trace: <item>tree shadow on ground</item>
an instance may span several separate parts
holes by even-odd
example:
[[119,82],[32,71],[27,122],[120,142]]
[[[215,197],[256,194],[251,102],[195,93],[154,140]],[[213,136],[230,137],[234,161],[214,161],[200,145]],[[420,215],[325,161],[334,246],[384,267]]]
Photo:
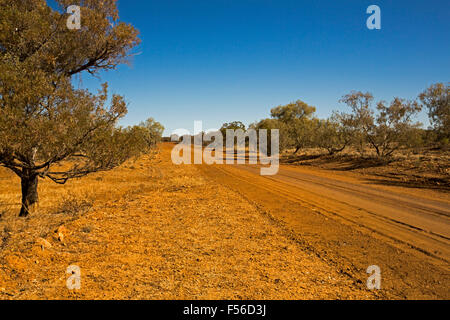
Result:
[[382,159],[369,157],[365,158],[339,155],[317,154],[319,155],[298,155],[300,156],[291,155],[285,158],[281,159],[281,163],[287,164],[310,165],[322,165],[327,164],[326,169],[330,170],[345,171],[350,171],[358,169],[363,169],[367,168],[380,167],[389,164],[393,160],[386,159]]
[[369,178],[364,180],[370,184],[381,185],[396,186],[410,188],[426,189],[430,189],[444,191],[450,191],[450,180],[441,178],[425,178],[421,177],[420,179],[413,179],[397,180],[391,177],[385,176],[381,179]]
[[360,169],[364,169],[380,167],[387,165],[394,161],[389,159],[369,158],[339,158],[341,159],[335,159],[336,164],[333,168],[329,168],[333,170],[344,171],[350,171]]
[[353,155],[337,155],[320,154],[316,155],[290,155],[280,160],[282,164],[302,166],[301,165],[315,166],[324,170],[348,172],[364,169],[370,169],[362,171],[366,174],[373,176],[373,178],[363,178],[367,183],[372,184],[413,188],[417,188],[438,190],[447,192],[450,191],[450,177],[441,176],[431,177],[409,171],[415,168],[408,168],[404,172],[405,168],[397,165],[395,159],[382,159],[375,157],[361,157]]
[[318,159],[324,156],[325,155],[291,155],[284,158],[280,159],[281,163],[290,164],[302,164],[299,162],[305,161]]

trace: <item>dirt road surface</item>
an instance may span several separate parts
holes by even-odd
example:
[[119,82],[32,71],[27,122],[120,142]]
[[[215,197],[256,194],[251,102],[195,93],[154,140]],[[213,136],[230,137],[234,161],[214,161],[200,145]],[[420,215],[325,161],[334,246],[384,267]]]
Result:
[[260,176],[260,167],[247,165],[204,165],[200,168],[208,176],[236,191],[285,228],[285,232],[329,264],[334,265],[343,273],[352,277],[358,282],[363,281],[368,265],[378,265],[381,269],[384,298],[450,298],[449,260],[450,256],[450,198],[447,193],[423,189],[416,189],[384,185],[374,177],[365,176],[344,172],[325,170],[307,166],[296,166],[282,165],[276,176]]

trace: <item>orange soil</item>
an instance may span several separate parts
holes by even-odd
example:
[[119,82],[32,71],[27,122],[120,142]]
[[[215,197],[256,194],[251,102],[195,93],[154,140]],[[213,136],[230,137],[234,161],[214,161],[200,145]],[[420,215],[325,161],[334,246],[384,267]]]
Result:
[[[171,144],[165,144],[156,159],[145,157],[107,173],[95,174],[59,187],[44,181],[40,186],[41,212],[25,220],[15,217],[19,192],[17,179],[5,171],[0,171],[0,201],[12,202],[14,210],[6,212],[0,220],[0,229],[5,236],[0,241],[0,299],[7,299],[373,299],[387,297],[403,297],[388,290],[368,291],[365,284],[368,275],[362,270],[355,271],[355,264],[333,246],[320,251],[320,238],[330,235],[333,229],[323,225],[314,230],[306,217],[315,215],[311,210],[280,198],[272,201],[285,209],[278,212],[263,208],[249,196],[260,189],[249,189],[245,194],[233,184],[222,183],[222,178],[214,173],[215,167],[197,166],[174,166],[170,159]],[[57,214],[62,207],[52,202],[70,192],[74,203],[85,196],[92,200],[92,206],[82,215]],[[66,268],[73,263],[81,268],[81,289],[74,291],[66,289]],[[279,219],[278,213],[295,214],[302,213],[306,220],[305,229],[296,229]],[[65,239],[61,242],[53,232],[61,222]],[[358,240],[373,239],[356,231]],[[385,254],[395,260],[396,252],[393,248]],[[39,237],[43,237],[52,245],[46,249]],[[235,181],[230,176],[223,178],[225,182]],[[328,225],[341,225],[330,219]],[[378,244],[375,240],[360,245]],[[318,243],[304,241],[316,238]],[[336,260],[327,257],[327,250]]]
[[423,299],[448,299],[450,295],[450,199],[447,192],[385,185],[373,176],[319,169],[314,167],[282,166],[276,176],[260,176],[259,166],[235,165],[233,166],[202,166],[201,169],[207,176],[237,192],[258,207],[261,212],[265,212],[300,244],[305,249],[309,250],[341,272],[360,282],[364,282],[366,268],[371,265],[378,265],[381,269],[382,277],[383,297],[388,298]]

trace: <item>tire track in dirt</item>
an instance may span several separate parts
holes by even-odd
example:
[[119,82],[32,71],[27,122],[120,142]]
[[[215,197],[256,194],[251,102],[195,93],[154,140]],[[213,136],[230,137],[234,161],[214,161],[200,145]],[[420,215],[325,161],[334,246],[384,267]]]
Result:
[[[292,174],[291,175],[280,173],[280,176],[291,177],[298,180],[307,181],[344,190],[353,194],[366,197],[372,196],[371,199],[377,198],[394,205],[397,206],[401,205],[416,210],[421,210],[425,213],[439,216],[450,217],[450,203],[445,203],[422,198],[418,199],[409,198],[406,202],[404,196],[393,193],[390,194],[362,185],[357,186],[335,180],[331,180],[321,179],[319,182],[311,181],[311,178],[318,178],[313,175],[299,174],[295,174],[293,169],[291,169]],[[302,175],[307,177],[302,179]],[[285,170],[289,170],[289,168],[285,168]]]
[[[364,227],[377,232],[380,226],[372,224],[382,222],[395,225],[388,228],[381,226],[382,228],[392,232],[392,235],[386,232],[383,235],[389,238],[406,244],[428,255],[444,261],[448,263],[449,238],[440,234],[418,226],[419,224],[410,224],[406,219],[398,220],[383,214],[383,210],[386,210],[386,203],[381,204],[380,199],[374,197],[370,197],[370,193],[356,192],[351,188],[339,186],[334,183],[324,183],[320,183],[320,187],[324,186],[336,189],[343,189],[352,196],[338,194],[342,197],[346,197],[353,200],[355,195],[359,196],[363,195],[364,201],[371,204],[372,209],[366,209],[366,207],[356,205],[350,201],[344,201],[336,197],[332,197],[310,190],[301,189],[314,196],[309,198],[307,197],[299,198],[297,190],[286,192],[288,190],[284,184],[279,187],[275,184],[271,185],[272,189],[276,188],[278,192],[302,202],[311,205],[315,208],[324,210],[329,213],[353,223],[361,227]],[[320,201],[313,201],[319,199],[325,199],[340,203],[352,209],[356,212],[361,211],[371,215],[361,222],[361,213],[352,218],[352,213],[347,211],[343,212],[323,205]],[[276,177],[269,176],[264,178],[276,182],[280,182],[295,187],[299,187],[286,179],[281,180],[280,177],[286,178],[291,178],[290,175],[285,174],[281,171]],[[440,225],[436,223],[432,224],[433,227],[437,226],[443,233],[449,232],[449,219],[438,216]],[[407,236],[405,226],[408,232],[417,233],[422,233],[414,236],[421,238],[421,246],[416,245],[414,241],[406,240]],[[257,168],[247,167],[240,167],[239,169],[248,171],[253,173],[257,173]],[[315,184],[319,185],[319,183],[305,179],[301,179],[294,177],[295,180],[307,181],[309,185]],[[403,210],[402,205],[405,201],[399,201],[394,210]],[[393,231],[402,232],[403,238],[395,235]],[[369,222],[370,218],[377,219]],[[426,220],[419,216],[419,220]],[[421,210],[410,206],[417,211]],[[235,178],[241,178],[237,174]],[[438,248],[443,251],[434,250]],[[437,252],[442,254],[437,256]],[[339,213],[333,212],[338,211]],[[353,202],[358,203],[358,201]]]
[[[449,224],[449,219],[444,215],[439,215],[430,219],[439,219],[427,227],[426,223],[429,221],[423,217],[414,215],[424,214],[425,210],[409,205],[410,209],[415,210],[413,214],[401,217],[402,220],[396,219],[383,213],[390,211],[394,216],[397,211],[404,210],[403,206],[408,201],[398,201],[395,206],[392,202],[388,208],[386,203],[382,203],[381,200],[389,197],[383,196],[379,198],[370,195],[370,192],[355,191],[352,188],[337,186],[333,183],[320,183],[321,186],[330,186],[335,189],[344,189],[346,194],[339,193],[341,196],[352,200],[346,202],[340,198],[327,196],[327,195],[309,190],[301,189],[313,196],[300,198],[293,192],[286,193],[287,189],[283,186],[277,189],[280,193],[312,206],[334,216],[337,216],[360,227],[365,228],[378,233],[388,238],[405,244],[427,255],[448,263],[450,238],[437,232],[448,233],[450,229]],[[327,206],[317,199],[326,199],[333,202],[345,205],[345,210],[338,210],[333,206]],[[281,181],[275,177],[264,177],[267,179],[277,182],[282,182],[294,187],[299,187],[285,179]],[[363,203],[359,202],[360,206],[353,204],[359,201],[353,201],[355,195],[360,198],[364,198]],[[279,176],[286,178],[292,178],[288,175],[279,172]],[[433,227],[437,227],[439,231],[435,232],[431,231]],[[411,224],[408,218],[415,218]],[[294,178],[297,180],[301,180],[311,182],[306,179],[302,179]],[[362,211],[369,216],[361,216]],[[411,240],[411,233],[415,234]],[[320,184],[313,181],[311,184]],[[271,188],[277,188],[274,184]],[[249,170],[243,167],[242,170]],[[423,224],[417,223],[417,220]]]
[[[201,166],[203,172],[239,192],[250,200],[260,205],[262,209],[271,213],[275,218],[291,228],[296,235],[311,245],[313,250],[324,259],[341,267],[344,273],[351,269],[350,275],[357,279],[365,279],[365,268],[371,264],[379,264],[383,271],[385,288],[388,296],[392,295],[398,298],[449,298],[449,267],[448,260],[449,252],[447,203],[421,198],[411,200],[406,195],[385,191],[361,185],[363,190],[359,191],[360,185],[342,181],[317,177],[297,172],[291,173],[292,169],[283,166],[277,176],[267,177],[259,177],[259,168],[255,166]],[[397,208],[403,208],[403,215],[393,217],[388,214],[395,210],[397,200]],[[404,220],[415,215],[419,216],[414,220]],[[371,208],[367,210],[367,202],[372,203]],[[406,210],[416,210],[407,215]],[[383,205],[382,200],[388,202]],[[387,208],[391,211],[383,212]]]

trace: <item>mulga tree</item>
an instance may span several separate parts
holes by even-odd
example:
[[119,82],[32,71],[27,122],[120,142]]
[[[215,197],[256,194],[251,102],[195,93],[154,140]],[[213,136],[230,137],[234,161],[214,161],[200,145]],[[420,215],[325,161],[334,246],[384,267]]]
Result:
[[314,130],[317,126],[318,120],[312,118],[316,110],[316,108],[298,99],[297,101],[281,106],[276,107],[271,110],[271,117],[281,122],[286,127],[286,131],[288,135],[292,145],[295,149],[295,154],[301,149],[305,147],[311,146],[313,142]]
[[279,130],[279,152],[282,152],[290,147],[291,143],[288,131],[286,125],[282,122],[276,119],[271,118],[267,118],[251,124],[250,123],[249,128],[257,131],[259,138],[260,130],[266,130],[267,136],[267,154],[271,156],[271,147],[272,143],[271,140],[272,134],[272,130],[276,129]]
[[138,127],[142,128],[144,131],[143,137],[144,137],[146,142],[150,148],[155,147],[160,141],[161,143],[163,133],[165,129],[163,125],[152,118],[149,118],[145,121],[140,123]]
[[[80,177],[92,172],[111,169],[142,150],[143,140],[135,136],[136,130],[117,128],[117,121],[126,114],[127,110],[123,97],[116,95],[109,97],[106,84],[95,94],[73,86],[73,77],[82,73],[98,76],[101,71],[114,69],[120,64],[128,61],[130,50],[139,43],[138,32],[133,26],[119,21],[118,11],[114,0],[56,0],[51,8],[45,0],[0,0],[0,165],[10,169],[21,179],[22,201],[20,216],[25,216],[34,211],[38,202],[38,179],[48,178],[57,183],[63,184],[70,179]],[[66,12],[70,5],[79,5],[81,9],[81,29],[69,29],[67,22],[69,16]]]
[[450,139],[450,84],[438,83],[431,86],[419,95],[419,98],[423,104],[428,110],[428,114],[431,122],[439,140],[445,144],[448,144]]
[[376,127],[374,127],[374,131],[370,138],[371,145],[375,149],[378,156],[382,158],[390,157],[393,153],[402,147],[411,145],[411,141],[416,135],[416,130],[422,125],[419,123],[414,123],[413,120],[416,114],[421,111],[421,107],[417,102],[403,99],[396,97],[388,104],[381,100],[377,105]]
[[341,123],[343,126],[351,128],[352,136],[352,143],[363,157],[364,154],[369,134],[373,129],[374,123],[374,111],[370,108],[373,101],[373,96],[369,93],[365,93],[358,91],[352,91],[352,92],[342,97],[339,102],[347,104],[352,110],[351,114],[341,113]]
[[[225,146],[226,142],[226,136],[227,130],[235,130],[233,131],[239,130],[246,131],[246,127],[245,124],[240,121],[231,121],[233,122],[225,123],[223,124],[219,130],[221,132],[223,139],[223,143]],[[235,143],[237,143],[237,137],[235,137]],[[246,140],[246,145],[247,143],[247,138]]]
[[415,101],[409,101],[399,98],[395,98],[389,105],[382,101],[378,102],[377,107],[377,114],[372,108],[373,95],[369,93],[356,92],[352,92],[343,97],[340,101],[345,103],[352,108],[352,113],[347,115],[343,115],[343,124],[352,128],[354,140],[359,147],[363,148],[366,143],[375,150],[378,157],[385,158],[390,156],[401,147],[407,145],[412,132],[421,125],[413,122],[414,116],[421,110],[421,106]]
[[234,121],[232,122],[223,124],[220,129],[221,132],[224,137],[226,136],[226,130],[241,130],[245,131],[246,130],[246,126],[240,121]]
[[328,151],[329,155],[333,155],[342,151],[348,146],[351,140],[351,129],[345,124],[344,115],[334,112],[330,118],[324,120],[320,120],[316,129],[314,133],[315,141],[316,139],[315,145]]

